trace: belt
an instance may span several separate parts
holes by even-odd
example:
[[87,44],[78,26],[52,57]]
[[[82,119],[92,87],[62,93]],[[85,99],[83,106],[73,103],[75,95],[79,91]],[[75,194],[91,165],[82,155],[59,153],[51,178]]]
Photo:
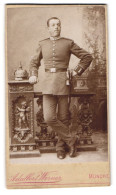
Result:
[[67,68],[50,68],[48,69],[49,68],[45,69],[45,72],[55,73],[56,72],[66,72],[67,70]]

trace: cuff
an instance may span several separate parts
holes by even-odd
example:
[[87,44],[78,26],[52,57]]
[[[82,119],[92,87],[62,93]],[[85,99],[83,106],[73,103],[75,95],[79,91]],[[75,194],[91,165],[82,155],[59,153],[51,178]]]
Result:
[[81,76],[84,71],[85,71],[83,67],[79,65],[73,70],[78,74],[76,75]]

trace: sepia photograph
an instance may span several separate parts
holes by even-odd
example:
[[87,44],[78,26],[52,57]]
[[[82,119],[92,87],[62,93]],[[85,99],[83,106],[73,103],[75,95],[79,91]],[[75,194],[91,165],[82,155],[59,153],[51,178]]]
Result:
[[[108,111],[108,55],[107,32],[107,5],[91,5],[6,5],[6,77],[7,99],[7,131],[6,135],[7,141],[7,157],[8,161],[7,166],[8,184],[9,188],[15,187],[23,188],[25,183],[26,188],[32,188],[30,182],[26,183],[25,181],[28,176],[30,181],[33,177],[43,182],[41,186],[50,187],[53,185],[51,175],[54,179],[55,185],[60,182],[62,183],[62,177],[57,176],[57,171],[62,166],[62,174],[68,178],[67,182],[72,182],[72,186],[110,185],[109,156],[109,134]],[[81,175],[82,178],[73,183],[73,177],[69,179],[71,168],[74,172],[74,166],[78,171],[81,164],[81,170],[76,178]],[[36,165],[41,171],[42,166],[48,167],[48,171],[37,176],[36,171]],[[46,177],[50,179],[50,183],[47,184],[43,181]],[[24,169],[23,174],[19,170],[20,164]],[[40,183],[36,181],[33,185],[40,187]],[[32,167],[33,173],[29,178],[29,176]],[[97,178],[97,182],[91,183]],[[70,168],[69,173],[65,171]],[[83,175],[87,173],[87,178]],[[29,170],[25,167],[30,166]],[[88,170],[84,166],[88,166]],[[98,181],[101,177],[102,181]],[[50,167],[54,168],[51,171]]]

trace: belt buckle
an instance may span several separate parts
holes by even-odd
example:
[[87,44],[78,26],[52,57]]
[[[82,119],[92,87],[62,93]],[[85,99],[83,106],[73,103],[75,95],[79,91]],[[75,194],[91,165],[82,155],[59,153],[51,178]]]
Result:
[[56,68],[50,68],[50,72],[53,73],[57,72],[56,71]]

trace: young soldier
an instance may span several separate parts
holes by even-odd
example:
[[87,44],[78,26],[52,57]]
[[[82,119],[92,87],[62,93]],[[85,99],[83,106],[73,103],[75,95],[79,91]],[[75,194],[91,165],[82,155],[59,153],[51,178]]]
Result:
[[[56,145],[57,157],[61,159],[65,158],[66,154],[65,153],[65,144],[69,145],[69,156],[74,158],[75,154],[75,143],[77,138],[71,136],[69,132],[69,110],[68,103],[69,87],[66,83],[67,78],[66,74],[71,54],[72,54],[81,59],[79,63],[75,68],[73,72],[73,76],[77,74],[80,76],[90,64],[92,60],[92,56],[87,52],[78,46],[73,40],[65,38],[60,36],[61,30],[61,23],[59,19],[55,17],[51,17],[47,22],[48,29],[50,36],[50,38],[40,41],[36,56],[31,60],[30,67],[30,75],[29,82],[34,85],[37,81],[38,73],[38,69],[41,64],[41,59],[45,60],[44,61],[45,69],[45,78],[42,91],[43,95],[43,109],[45,122],[58,134],[58,141]],[[56,115],[56,109],[58,105],[58,112]]]

